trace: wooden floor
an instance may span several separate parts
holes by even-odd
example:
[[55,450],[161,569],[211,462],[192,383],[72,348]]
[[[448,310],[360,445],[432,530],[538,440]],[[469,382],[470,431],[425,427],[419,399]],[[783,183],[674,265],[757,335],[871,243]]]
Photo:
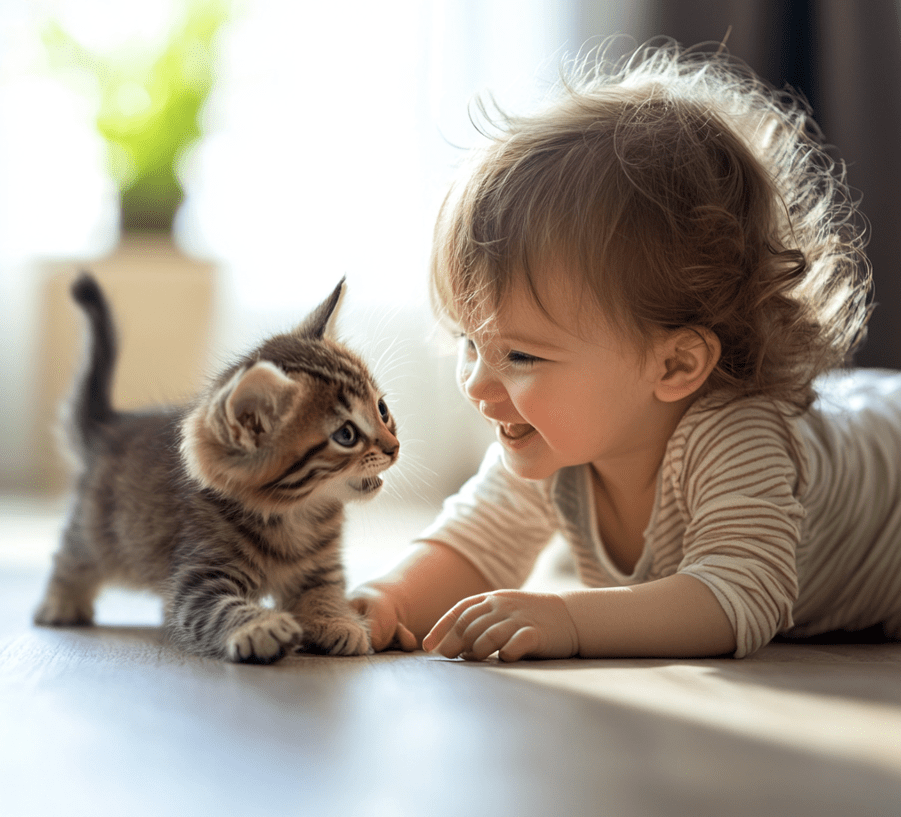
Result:
[[570,661],[467,664],[418,653],[352,658],[296,656],[269,667],[241,666],[183,656],[162,643],[156,600],[113,593],[101,602],[98,627],[54,630],[31,627],[30,616],[45,577],[44,555],[15,558],[29,532],[39,540],[55,528],[53,517],[9,514],[0,523],[0,814],[8,817],[115,815],[443,815],[901,815],[901,644],[773,644],[746,661]]

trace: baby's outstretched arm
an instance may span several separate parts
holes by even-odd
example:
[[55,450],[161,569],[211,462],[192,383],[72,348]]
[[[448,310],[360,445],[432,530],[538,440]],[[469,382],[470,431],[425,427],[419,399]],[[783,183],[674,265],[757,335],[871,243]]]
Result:
[[423,643],[424,648],[449,657],[484,659],[497,650],[501,659],[510,662],[521,658],[610,657],[698,657],[727,654],[736,650],[735,636],[725,612],[706,585],[691,576],[678,574],[649,583],[630,587],[580,590],[556,594],[498,590],[461,601],[436,624]]

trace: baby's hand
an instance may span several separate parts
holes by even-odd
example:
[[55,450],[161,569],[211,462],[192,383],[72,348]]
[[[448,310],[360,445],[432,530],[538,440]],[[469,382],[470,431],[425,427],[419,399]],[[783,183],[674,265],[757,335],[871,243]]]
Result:
[[483,660],[498,650],[501,661],[515,661],[525,657],[538,658],[568,658],[578,653],[578,637],[576,628],[562,598],[556,594],[502,590],[463,599],[440,619],[423,641],[423,648],[428,651],[434,651],[449,658],[460,656],[468,660]]
[[419,646],[415,635],[400,621],[395,601],[386,591],[371,585],[362,585],[354,590],[349,596],[349,601],[352,608],[368,619],[370,626],[372,649],[377,652],[389,649],[400,649],[408,652],[415,651]]

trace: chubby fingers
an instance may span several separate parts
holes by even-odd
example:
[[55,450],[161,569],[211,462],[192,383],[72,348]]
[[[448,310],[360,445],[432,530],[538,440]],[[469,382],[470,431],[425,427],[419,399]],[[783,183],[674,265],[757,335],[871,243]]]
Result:
[[423,642],[423,648],[450,658],[459,656],[471,660],[482,660],[497,651],[502,661],[515,661],[525,657],[564,658],[578,654],[578,633],[562,598],[554,593],[540,593],[511,590],[500,590],[465,599],[452,608],[435,626]]
[[356,588],[349,600],[350,607],[367,619],[370,629],[370,634],[373,651],[378,652],[389,649],[398,649],[409,652],[417,650],[419,646],[416,636],[399,620],[397,612],[392,602],[385,595],[366,587]]
[[484,594],[463,599],[439,620],[423,641],[423,649],[433,651],[449,658],[460,656],[468,660],[483,660],[496,651],[504,647],[517,635],[522,626],[496,604],[496,594]]
[[392,640],[390,646],[406,652],[413,652],[419,648],[419,643],[414,634],[405,626],[398,621],[397,627]]
[[480,615],[479,605],[483,604],[488,594],[475,595],[459,602],[441,618],[423,640],[423,650],[438,652],[446,657],[457,657],[463,650],[464,636],[474,621],[478,619]]
[[537,640],[537,632],[534,627],[524,626],[514,620],[507,620],[491,626],[476,638],[471,648],[461,654],[465,660],[484,660],[496,651],[501,661],[516,661],[531,653]]

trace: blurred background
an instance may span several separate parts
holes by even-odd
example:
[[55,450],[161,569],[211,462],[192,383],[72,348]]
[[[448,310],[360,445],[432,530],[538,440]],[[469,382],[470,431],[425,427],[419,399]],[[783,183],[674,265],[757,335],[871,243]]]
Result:
[[468,113],[475,94],[491,93],[506,109],[525,109],[547,92],[563,62],[610,34],[626,34],[634,43],[662,33],[688,44],[728,38],[728,47],[777,87],[789,83],[806,94],[829,141],[844,160],[872,225],[870,246],[879,303],[860,364],[901,368],[901,208],[896,187],[901,177],[901,41],[896,0],[707,0],[394,0],[313,4],[288,0],[45,0],[0,0],[0,494],[60,496],[67,482],[49,430],[81,349],[81,325],[68,301],[67,286],[80,267],[94,268],[110,292],[118,316],[123,347],[116,396],[123,406],[179,400],[197,389],[207,373],[267,335],[292,326],[346,274],[350,290],[341,322],[344,337],[370,360],[400,422],[403,456],[385,500],[435,506],[475,470],[490,436],[455,392],[452,364],[428,311],[425,282],[431,227],[441,197],[464,150],[478,142]]

